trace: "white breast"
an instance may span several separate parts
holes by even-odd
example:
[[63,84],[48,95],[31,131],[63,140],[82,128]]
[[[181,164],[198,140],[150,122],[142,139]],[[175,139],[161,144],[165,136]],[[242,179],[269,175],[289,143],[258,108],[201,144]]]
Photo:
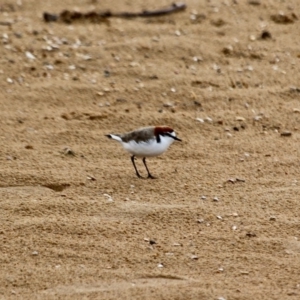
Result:
[[145,142],[140,142],[138,143],[133,140],[127,143],[122,142],[122,144],[125,150],[138,157],[151,157],[160,155],[167,150],[170,145],[174,142],[174,139],[167,136],[160,136],[160,143],[157,143],[157,142],[156,138],[150,139],[149,141]]

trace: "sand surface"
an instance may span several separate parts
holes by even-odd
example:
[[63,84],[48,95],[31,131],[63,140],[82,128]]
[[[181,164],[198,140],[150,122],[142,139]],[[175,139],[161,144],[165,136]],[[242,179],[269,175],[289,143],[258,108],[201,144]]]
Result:
[[[300,2],[296,0],[287,1],[231,0],[218,1],[188,0],[186,11],[162,17],[128,19],[112,18],[105,22],[94,23],[89,20],[68,24],[62,22],[44,23],[42,16],[44,11],[58,13],[65,9],[87,12],[93,10],[130,11],[134,12],[168,6],[171,2],[150,0],[122,1],[71,1],[5,0],[0,3],[0,229],[0,299],[284,299],[300,299],[300,207],[299,203],[300,185],[299,143],[300,137]],[[183,141],[174,143],[163,156],[148,159],[148,167],[158,180],[141,180],[136,177],[129,156],[118,143],[105,138],[105,134],[124,132],[148,125],[167,125],[173,127]],[[140,173],[147,174],[140,160],[136,160]]]

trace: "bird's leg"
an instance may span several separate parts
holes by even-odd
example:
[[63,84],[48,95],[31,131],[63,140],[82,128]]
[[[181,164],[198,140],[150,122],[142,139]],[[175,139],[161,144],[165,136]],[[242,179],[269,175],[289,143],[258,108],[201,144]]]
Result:
[[131,157],[131,160],[135,169],[137,177],[139,178],[143,178],[139,173],[136,167],[134,160],[135,160],[135,156],[133,154]]
[[157,178],[153,176],[152,177],[151,173],[150,173],[146,163],[146,159],[144,156],[143,161],[143,162],[148,173],[148,178],[155,179]]

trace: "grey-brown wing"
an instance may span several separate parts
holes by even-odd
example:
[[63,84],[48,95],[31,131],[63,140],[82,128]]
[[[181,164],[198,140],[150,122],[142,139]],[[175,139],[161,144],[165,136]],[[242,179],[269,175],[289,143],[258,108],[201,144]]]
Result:
[[132,140],[135,140],[137,143],[142,142],[146,142],[154,138],[154,127],[145,127],[147,128],[142,128],[138,130],[132,131],[128,133],[121,136],[123,142],[128,142]]

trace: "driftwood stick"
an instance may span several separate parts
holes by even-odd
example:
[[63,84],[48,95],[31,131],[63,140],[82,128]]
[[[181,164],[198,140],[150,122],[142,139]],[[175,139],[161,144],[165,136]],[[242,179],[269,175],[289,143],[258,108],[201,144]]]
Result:
[[182,11],[186,9],[186,4],[182,3],[175,3],[170,6],[165,8],[154,10],[145,10],[141,12],[128,12],[114,13],[110,11],[99,12],[99,13],[93,11],[91,12],[84,13],[73,11],[66,10],[62,11],[59,15],[46,12],[44,12],[43,17],[45,22],[49,22],[62,21],[66,23],[71,23],[78,20],[89,20],[93,22],[98,22],[105,21],[106,19],[114,17],[119,18],[125,18],[130,19],[128,18],[145,17],[153,17],[162,16]]

